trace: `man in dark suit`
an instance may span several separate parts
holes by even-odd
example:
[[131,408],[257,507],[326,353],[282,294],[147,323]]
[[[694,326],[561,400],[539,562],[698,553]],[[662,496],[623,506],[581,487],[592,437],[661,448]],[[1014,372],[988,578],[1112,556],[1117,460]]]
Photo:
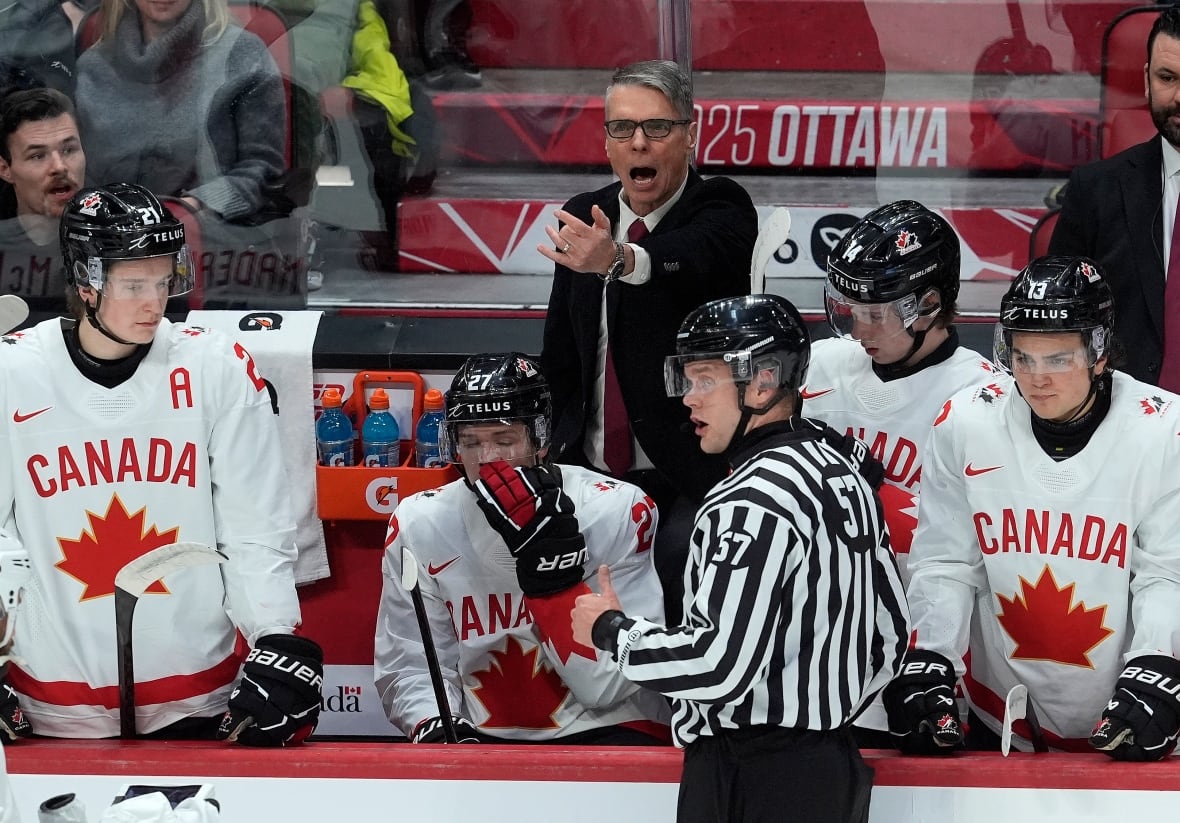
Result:
[[[1159,136],[1106,159],[1075,169],[1065,191],[1065,201],[1049,246],[1049,253],[1088,256],[1101,263],[1114,294],[1115,332],[1127,352],[1123,369],[1136,379],[1180,391],[1180,360],[1164,357],[1166,333],[1180,337],[1180,288],[1173,297],[1177,309],[1165,311],[1165,287],[1173,243],[1180,246],[1180,236],[1175,236],[1177,200],[1180,195],[1180,9],[1170,7],[1159,18],[1148,37],[1144,92]],[[1180,266],[1170,274],[1180,278]],[[1180,345],[1173,341],[1179,359]]]
[[640,485],[656,502],[661,520],[655,558],[666,592],[666,606],[676,614],[689,532],[695,507],[726,470],[722,458],[701,453],[685,406],[665,393],[663,360],[674,351],[675,334],[685,315],[706,301],[749,293],[749,265],[758,228],[756,211],[747,192],[727,177],[703,178],[690,167],[697,139],[690,78],[671,61],[645,61],[617,70],[605,97],[606,152],[619,182],[575,197],[555,213],[561,225],[545,229],[555,247],[539,246],[538,251],[556,264],[544,335],[542,365],[554,396],[553,452],[558,460],[589,466]]

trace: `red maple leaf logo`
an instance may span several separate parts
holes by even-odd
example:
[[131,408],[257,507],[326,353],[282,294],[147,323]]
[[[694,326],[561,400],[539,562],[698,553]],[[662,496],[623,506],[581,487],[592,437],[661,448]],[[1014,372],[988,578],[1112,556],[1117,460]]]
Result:
[[491,651],[489,668],[472,674],[480,685],[471,691],[488,712],[489,718],[480,726],[485,729],[500,728],[551,729],[559,728],[553,717],[568,698],[569,690],[557,674],[541,656],[539,647],[530,645],[527,651],[517,637],[508,636],[504,651]]
[[[86,512],[91,527],[76,540],[58,538],[63,557],[55,566],[84,585],[81,601],[113,595],[115,574],[128,562],[155,548],[175,542],[178,534],[178,527],[159,533],[154,524],[150,530],[145,530],[144,523],[146,507],[130,515],[116,493],[113,497],[106,513],[100,517],[91,512]],[[169,593],[160,580],[147,587],[146,592]]]
[[1088,653],[1114,632],[1103,625],[1106,606],[1087,608],[1083,602],[1073,603],[1075,584],[1071,582],[1063,588],[1058,586],[1049,567],[1045,565],[1035,585],[1030,585],[1024,577],[1020,578],[1020,590],[1011,599],[997,593],[1002,608],[997,620],[1017,645],[1010,656],[1014,659],[1039,660],[1093,668]]

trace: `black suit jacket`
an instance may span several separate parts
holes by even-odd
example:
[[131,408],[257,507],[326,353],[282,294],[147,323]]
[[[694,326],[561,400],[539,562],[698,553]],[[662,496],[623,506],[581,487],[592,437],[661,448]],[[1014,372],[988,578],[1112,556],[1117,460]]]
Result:
[[1085,255],[1099,262],[1111,286],[1115,304],[1115,332],[1126,352],[1125,371],[1137,379],[1156,385],[1162,359],[1164,319],[1163,308],[1166,263],[1163,252],[1162,199],[1162,149],[1159,136],[1109,158],[1074,169],[1065,192],[1065,201],[1049,245],[1050,254]]
[[[734,181],[719,176],[705,180],[691,168],[684,192],[649,235],[637,243],[651,258],[651,280],[638,286],[617,282],[607,285],[607,328],[620,388],[635,437],[656,468],[677,491],[698,501],[727,471],[723,459],[701,453],[698,437],[685,426],[690,415],[680,399],[665,396],[663,358],[674,351],[675,336],[685,315],[709,300],[750,293],[749,265],[758,229],[757,214],[748,193]],[[554,396],[554,453],[557,460],[584,464],[583,441],[587,418],[591,414],[604,283],[599,277],[556,265],[544,333],[542,364]],[[615,227],[619,219],[618,182],[596,191],[575,196],[564,209],[590,224],[592,204],[599,205]]]

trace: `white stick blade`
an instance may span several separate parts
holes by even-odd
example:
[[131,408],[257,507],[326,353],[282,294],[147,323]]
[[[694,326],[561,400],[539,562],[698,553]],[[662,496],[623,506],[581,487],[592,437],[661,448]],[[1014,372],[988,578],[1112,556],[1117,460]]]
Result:
[[0,334],[7,334],[26,320],[29,314],[29,308],[26,302],[17,295],[0,295]]
[[172,573],[192,566],[221,563],[226,560],[225,555],[206,544],[194,542],[178,542],[156,548],[130,561],[119,570],[115,577],[115,586],[137,597],[141,596],[148,587]]
[[791,226],[791,216],[788,209],[780,206],[774,209],[762,225],[755,243],[751,261],[751,294],[765,293],[766,269],[777,251],[789,238]]
[[1013,724],[1015,720],[1024,718],[1027,710],[1027,687],[1022,684],[1017,684],[1010,689],[1005,699],[1005,709],[1001,739],[1001,751],[1003,756],[1007,757],[1010,751],[1013,732]]
[[418,585],[418,564],[415,556],[408,547],[403,546],[402,551],[402,568],[401,581],[403,588],[407,591],[413,591]]

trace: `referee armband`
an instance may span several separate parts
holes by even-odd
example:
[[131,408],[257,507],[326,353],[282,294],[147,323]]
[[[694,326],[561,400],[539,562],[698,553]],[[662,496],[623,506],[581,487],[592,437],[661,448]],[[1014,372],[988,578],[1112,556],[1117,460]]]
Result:
[[610,610],[601,614],[593,624],[591,634],[593,644],[599,649],[608,652],[617,659],[618,651],[618,641],[619,631],[628,630],[635,625],[635,620],[627,617],[623,612],[616,610]]

